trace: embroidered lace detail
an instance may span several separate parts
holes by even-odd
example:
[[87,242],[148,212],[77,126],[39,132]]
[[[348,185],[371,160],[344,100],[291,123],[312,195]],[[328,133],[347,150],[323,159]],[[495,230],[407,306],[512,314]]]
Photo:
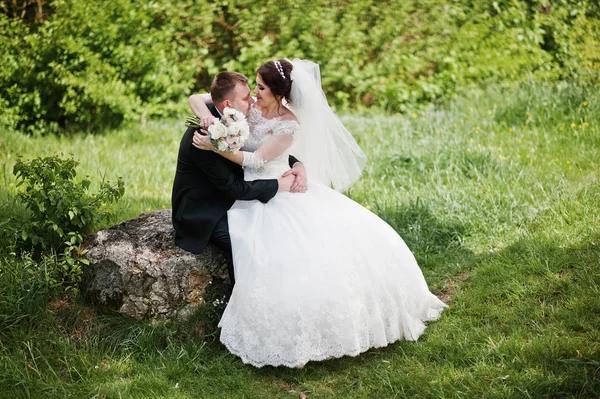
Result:
[[278,178],[289,169],[289,160],[290,148],[294,141],[294,135],[299,126],[297,122],[293,120],[287,120],[267,119],[262,116],[261,112],[252,106],[248,120],[251,133],[242,149],[244,153],[244,159],[243,163],[245,180],[269,179]]
[[[430,292],[412,253],[394,229],[361,205],[324,185],[313,183],[305,194],[280,192],[266,204],[259,201],[237,201],[227,213],[232,246],[236,283],[228,304],[219,323],[221,342],[244,362],[259,367],[266,365],[296,367],[308,362],[347,355],[354,356],[372,347],[381,347],[400,339],[415,340],[425,331],[425,322],[436,319],[446,306]],[[298,123],[291,121],[266,120],[257,110],[252,109],[249,118],[251,134],[244,149],[245,175],[246,180],[278,177],[289,168],[288,157]]]
[[[243,362],[259,367],[267,365],[294,367],[302,366],[310,361],[317,361],[345,356],[355,356],[371,348],[380,348],[401,339],[415,341],[426,330],[425,322],[438,319],[444,306],[434,295],[400,295],[396,292],[383,290],[376,296],[364,289],[364,282],[355,281],[356,292],[354,297],[342,296],[337,298],[331,297],[320,303],[316,309],[313,301],[291,301],[284,296],[278,301],[269,294],[267,285],[258,278],[252,283],[258,283],[248,298],[234,298],[235,306],[228,308],[219,324],[222,328],[220,339],[230,352],[240,357]],[[271,275],[261,277],[272,284]],[[352,276],[346,280],[350,283],[356,277]],[[265,266],[258,266],[255,270],[260,270]],[[318,285],[318,290],[325,288]]]

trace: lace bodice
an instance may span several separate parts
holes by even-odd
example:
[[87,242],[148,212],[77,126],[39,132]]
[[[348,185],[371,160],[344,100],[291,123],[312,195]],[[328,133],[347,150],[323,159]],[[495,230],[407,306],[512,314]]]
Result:
[[250,134],[242,150],[244,153],[244,180],[272,179],[278,178],[289,169],[289,158],[290,148],[294,140],[294,135],[299,125],[296,121],[292,120],[267,119],[262,116],[261,112],[253,107],[251,107],[248,119],[250,130]]

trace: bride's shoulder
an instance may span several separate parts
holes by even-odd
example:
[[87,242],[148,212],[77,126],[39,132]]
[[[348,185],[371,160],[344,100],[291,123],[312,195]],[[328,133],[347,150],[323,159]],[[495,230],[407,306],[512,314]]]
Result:
[[293,113],[290,112],[283,115],[277,119],[277,123],[273,128],[273,134],[279,134],[294,135],[299,127],[299,123],[298,123],[297,119]]
[[288,110],[280,119],[280,121],[293,121],[297,123],[298,123],[298,121],[294,113]]

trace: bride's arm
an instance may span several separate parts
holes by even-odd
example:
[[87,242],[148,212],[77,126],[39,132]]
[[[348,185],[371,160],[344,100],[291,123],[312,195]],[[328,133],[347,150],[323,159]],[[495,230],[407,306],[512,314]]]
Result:
[[233,153],[225,151],[219,151],[210,143],[210,139],[206,136],[195,134],[193,140],[193,145],[200,149],[213,151],[225,158],[240,165],[250,167],[260,167],[265,163],[278,157],[286,151],[293,143],[293,134],[275,134],[254,152],[240,151]]
[[[195,133],[193,140],[193,145],[198,148],[204,150],[213,151],[225,158],[240,165],[258,167],[267,162],[281,155],[293,142],[293,134],[283,134],[275,135],[261,146],[256,152],[247,152],[241,151],[235,154],[228,152],[217,151],[211,143],[209,138]],[[307,177],[305,167],[301,162],[296,161],[292,168],[283,175],[286,176],[292,175],[295,177],[293,187],[288,191],[296,193],[302,193],[307,191]]]
[[212,115],[210,111],[207,106],[209,104],[213,104],[212,99],[210,93],[203,93],[201,94],[197,94],[191,95],[188,99],[188,103],[193,113],[199,117],[205,116]]
[[213,104],[212,99],[210,93],[203,93],[201,94],[197,94],[191,95],[188,99],[188,103],[190,107],[194,114],[200,118],[201,122],[201,126],[205,129],[214,122],[216,118],[211,113],[207,106],[209,104]]

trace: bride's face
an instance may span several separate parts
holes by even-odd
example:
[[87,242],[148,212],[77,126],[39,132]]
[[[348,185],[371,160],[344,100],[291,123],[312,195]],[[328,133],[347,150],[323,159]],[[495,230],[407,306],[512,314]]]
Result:
[[271,90],[264,82],[260,74],[257,74],[256,79],[256,86],[254,90],[254,93],[256,97],[256,104],[261,107],[265,107],[267,108],[274,103],[278,102],[276,98],[273,94]]

